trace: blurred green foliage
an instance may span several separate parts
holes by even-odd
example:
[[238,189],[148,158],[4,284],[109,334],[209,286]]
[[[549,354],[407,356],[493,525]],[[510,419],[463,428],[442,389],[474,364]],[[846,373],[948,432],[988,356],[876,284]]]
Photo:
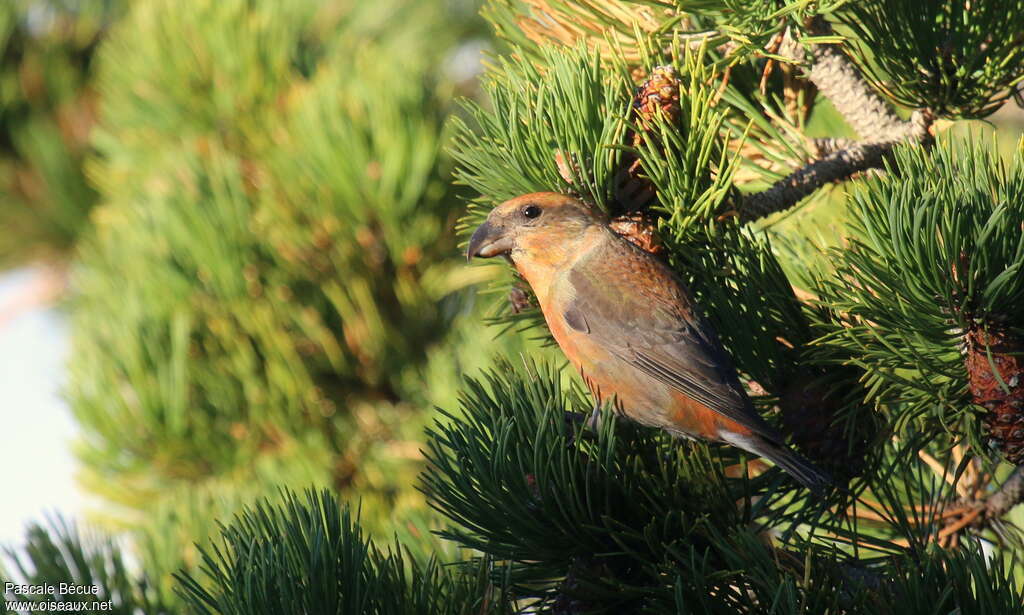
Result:
[[450,183],[444,124],[454,87],[446,63],[471,14],[444,2],[314,2],[225,0],[159,0],[135,5],[104,42],[98,56],[99,123],[91,138],[97,153],[85,167],[101,198],[72,274],[72,353],[69,398],[84,435],[79,450],[86,486],[115,506],[103,521],[136,533],[143,560],[169,594],[169,572],[199,563],[193,542],[200,542],[241,505],[283,486],[325,485],[362,501],[363,519],[369,530],[385,529],[425,508],[412,483],[422,461],[418,443],[431,406],[451,400],[459,372],[483,361],[490,349],[464,341],[483,334],[474,319],[456,319],[474,311],[470,286],[487,274],[460,264],[453,227],[464,206]]
[[93,83],[95,50],[106,31],[127,4],[121,0],[83,0],[76,2],[52,0],[6,0],[0,4],[0,229],[0,265],[11,265],[34,259],[64,260],[79,235],[88,227],[88,213],[98,197],[83,175],[82,165],[90,151],[89,138],[95,119],[97,96]]

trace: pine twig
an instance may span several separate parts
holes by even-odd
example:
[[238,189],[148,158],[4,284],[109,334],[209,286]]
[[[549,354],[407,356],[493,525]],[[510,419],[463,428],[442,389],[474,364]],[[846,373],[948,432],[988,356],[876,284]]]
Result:
[[825,184],[844,180],[859,171],[881,166],[885,155],[890,151],[892,144],[859,144],[831,153],[823,158],[812,162],[772,185],[769,189],[747,196],[741,207],[741,221],[750,222],[787,209]]
[[[886,101],[879,96],[863,77],[860,71],[836,45],[815,45],[812,49],[812,61],[807,71],[807,78],[828,98],[854,131],[866,142],[883,142],[899,140],[907,130],[907,123],[900,119]],[[832,35],[831,26],[819,16],[811,23],[810,30],[813,35]]]
[[962,497],[941,514],[943,525],[936,538],[943,547],[956,546],[960,533],[969,530],[976,532],[997,523],[1016,506],[1024,502],[1024,466],[1018,466],[998,490],[989,496],[980,498]]
[[[907,142],[930,143],[932,139],[929,129],[934,118],[929,110],[916,110],[909,121],[901,120],[886,101],[873,90],[854,63],[835,45],[813,45],[812,58],[805,75],[843,116],[846,121],[861,137],[861,141],[831,138],[815,139],[813,143],[821,158],[810,162],[766,190],[746,196],[740,206],[741,221],[750,222],[789,208],[825,184],[846,180],[856,173],[875,168],[882,168],[896,143]],[[796,60],[801,49],[788,32],[781,53]],[[831,33],[831,28],[820,16],[810,24],[811,34],[826,35]]]
[[999,519],[1019,504],[1024,503],[1024,466],[1017,466],[997,492],[985,499],[985,520]]
[[858,141],[853,139],[839,138],[814,138],[812,143],[819,157],[823,158],[836,152],[854,147],[858,145]]

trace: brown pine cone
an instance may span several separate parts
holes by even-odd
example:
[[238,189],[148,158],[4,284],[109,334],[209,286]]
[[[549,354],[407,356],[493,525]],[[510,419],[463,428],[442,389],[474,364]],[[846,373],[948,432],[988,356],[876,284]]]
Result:
[[650,213],[642,211],[625,214],[612,219],[609,223],[609,227],[618,235],[644,251],[659,256],[663,254],[664,247],[656,231],[657,227],[657,217]]
[[[646,80],[638,87],[634,96],[633,111],[638,126],[644,131],[650,131],[655,128],[654,119],[659,113],[669,123],[675,122],[681,112],[679,86],[679,82],[673,66],[660,66],[652,69]],[[643,170],[639,158],[632,153],[623,154],[615,181],[615,198],[621,212],[635,212],[648,208],[656,198],[656,190],[651,181],[642,175]],[[630,138],[632,147],[639,147],[643,142],[643,134],[634,132]]]
[[987,328],[979,325],[969,330],[966,337],[967,347],[965,361],[973,402],[987,410],[985,422],[989,430],[989,437],[1000,449],[1009,462],[1018,465],[1024,464],[1024,340],[999,327],[990,324]]
[[[834,390],[834,380],[828,381],[821,374],[792,378],[781,394],[779,402],[783,427],[786,434],[791,435],[794,443],[805,455],[831,473],[838,479],[846,480],[860,474],[864,468],[867,450],[874,429],[865,422],[857,421],[851,423],[840,421],[839,412],[844,403],[842,391]],[[857,376],[851,373],[849,382],[854,382]]]
[[[664,250],[657,234],[657,216],[649,211],[657,196],[653,183],[642,175],[642,163],[636,155],[628,153],[622,156],[615,180],[615,209],[620,213],[610,220],[610,226],[617,234],[646,252],[660,256]],[[669,123],[674,122],[681,113],[679,83],[674,67],[670,66],[654,67],[634,93],[633,110],[638,126],[645,131],[654,130],[653,120],[659,112]],[[572,156],[558,149],[554,155],[561,177],[570,184],[574,183],[573,179],[581,171]],[[635,148],[643,142],[642,134],[633,132],[626,138]]]

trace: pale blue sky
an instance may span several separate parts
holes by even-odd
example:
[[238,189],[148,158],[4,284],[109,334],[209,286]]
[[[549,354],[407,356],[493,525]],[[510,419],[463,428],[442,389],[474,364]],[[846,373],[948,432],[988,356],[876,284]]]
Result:
[[[29,309],[0,327],[0,466],[0,544],[10,545],[21,541],[25,525],[32,520],[44,520],[44,515],[58,511],[72,518],[80,518],[85,498],[75,484],[75,465],[70,446],[77,429],[61,396],[65,361],[68,349],[68,329],[63,315],[55,307]],[[0,273],[0,306],[4,305],[37,274],[37,270],[27,268]]]

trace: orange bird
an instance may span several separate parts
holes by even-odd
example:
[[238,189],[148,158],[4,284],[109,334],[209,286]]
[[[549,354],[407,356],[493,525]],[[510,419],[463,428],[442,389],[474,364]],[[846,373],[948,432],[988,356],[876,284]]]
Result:
[[828,476],[783,444],[781,436],[756,413],[722,344],[681,280],[665,264],[616,235],[609,227],[605,216],[576,198],[547,192],[523,195],[497,206],[471,236],[466,257],[507,256],[533,289],[553,337],[577,369],[599,405],[604,400],[612,400],[617,410],[639,423],[663,429],[675,436],[725,442],[773,461],[807,487],[819,493],[832,483]]

